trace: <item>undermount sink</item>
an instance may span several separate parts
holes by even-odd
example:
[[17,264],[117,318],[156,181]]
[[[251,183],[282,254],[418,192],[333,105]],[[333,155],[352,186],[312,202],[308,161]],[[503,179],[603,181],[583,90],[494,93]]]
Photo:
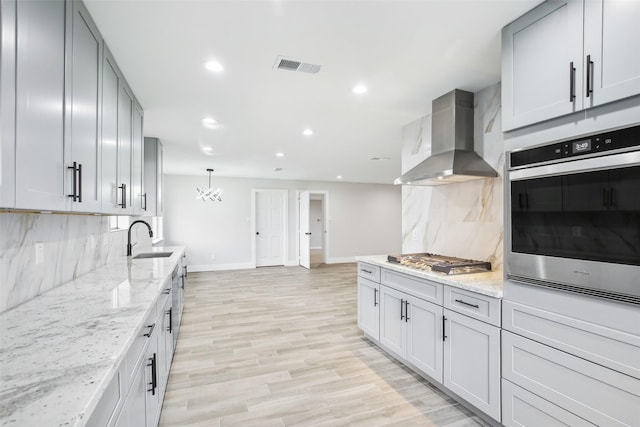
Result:
[[141,253],[133,257],[133,259],[155,258],[162,258],[171,256],[174,252],[150,252],[146,253]]

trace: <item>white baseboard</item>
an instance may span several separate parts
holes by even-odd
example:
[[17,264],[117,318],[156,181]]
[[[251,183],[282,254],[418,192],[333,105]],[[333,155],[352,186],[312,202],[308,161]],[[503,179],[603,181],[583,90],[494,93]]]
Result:
[[318,247],[310,247],[311,250],[316,250],[321,249],[324,247],[320,246]]
[[347,263],[355,263],[356,261],[355,257],[353,256],[351,257],[329,258],[327,261],[326,259],[326,264],[330,264]]
[[198,265],[187,265],[187,272],[195,272],[216,271],[233,270],[248,269],[252,269],[256,267],[251,263],[231,263],[227,264],[220,264]]
[[299,264],[299,262],[295,260],[288,260],[285,262],[285,266],[289,267],[292,266],[298,266]]

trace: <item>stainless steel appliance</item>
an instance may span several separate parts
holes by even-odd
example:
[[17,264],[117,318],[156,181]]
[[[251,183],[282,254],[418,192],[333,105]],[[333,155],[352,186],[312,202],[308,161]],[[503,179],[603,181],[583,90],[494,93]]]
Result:
[[507,279],[640,304],[640,126],[509,152],[507,164],[505,234],[506,255],[505,266]]
[[455,89],[432,101],[431,155],[420,163],[395,180],[394,184],[434,186],[494,177],[498,176],[497,172],[479,155],[474,150],[474,93]]
[[430,271],[442,273],[449,275],[476,273],[491,271],[491,263],[489,262],[471,260],[428,253],[416,253],[412,254],[388,255],[387,260],[392,263],[400,264],[407,267],[424,271]]

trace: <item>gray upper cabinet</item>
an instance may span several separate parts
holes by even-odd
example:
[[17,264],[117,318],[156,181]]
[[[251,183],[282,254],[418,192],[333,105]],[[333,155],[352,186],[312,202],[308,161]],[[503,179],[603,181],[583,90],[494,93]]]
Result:
[[143,152],[144,148],[143,135],[143,111],[137,100],[134,100],[133,114],[132,119],[132,134],[131,157],[131,176],[132,187],[131,191],[132,201],[133,215],[144,215],[146,207],[146,196],[144,188],[144,163]]
[[154,138],[144,137],[144,186],[146,198],[145,201],[145,215],[150,216],[163,216],[163,151],[162,144],[158,138]]
[[101,187],[102,213],[121,214],[123,210],[120,205],[121,201],[118,176],[118,115],[121,74],[109,50],[105,46],[103,58],[102,101],[101,146]]
[[0,124],[0,207],[8,208],[15,207],[15,82],[15,56],[16,24],[15,20],[16,8],[16,0],[0,0]]
[[118,105],[118,188],[118,196],[117,203],[121,208],[121,215],[129,215],[132,211],[132,201],[131,168],[133,128],[134,95],[122,77],[120,81]]
[[504,28],[502,34],[503,57],[502,70],[502,81],[503,131],[508,131],[631,96],[640,94],[640,58],[633,40],[640,40],[640,27],[636,24],[640,18],[640,3],[632,1],[576,0],[547,1]]
[[72,3],[70,25],[67,25],[68,43],[71,52],[70,71],[67,75],[67,93],[66,98],[67,124],[65,142],[66,189],[72,211],[89,212],[101,212],[100,135],[101,97],[99,84],[101,80],[103,43],[99,32],[83,3],[77,1]]
[[15,208],[46,210],[65,210],[68,205],[63,179],[66,173],[63,156],[64,150],[64,105],[65,83],[65,21],[66,5],[64,0],[37,1],[25,0],[17,3],[16,14],[16,43],[15,130]]
[[504,28],[502,35],[503,60],[502,67],[502,83],[503,131],[509,130],[574,112],[582,109],[582,62],[583,44],[582,35],[583,21],[582,17],[583,9],[582,0],[547,1]]
[[585,97],[586,107],[600,105],[640,93],[640,57],[637,44],[640,39],[640,1],[621,1],[587,0],[585,4],[584,16],[585,20],[585,58],[587,70],[589,77],[590,93]]

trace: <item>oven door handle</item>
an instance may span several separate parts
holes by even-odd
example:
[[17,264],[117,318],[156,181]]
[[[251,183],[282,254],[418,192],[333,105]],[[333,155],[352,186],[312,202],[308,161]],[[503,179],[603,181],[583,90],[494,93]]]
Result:
[[621,167],[640,165],[640,151],[626,152],[613,155],[584,158],[574,161],[566,161],[554,164],[550,164],[514,170],[509,171],[509,180],[514,181],[538,177],[555,176],[581,172],[586,172],[616,168]]

